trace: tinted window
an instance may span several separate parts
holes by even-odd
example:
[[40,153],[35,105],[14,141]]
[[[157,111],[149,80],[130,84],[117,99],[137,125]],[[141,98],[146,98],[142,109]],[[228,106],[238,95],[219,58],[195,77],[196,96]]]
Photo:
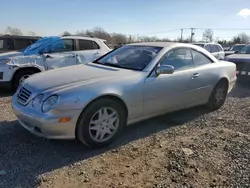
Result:
[[234,45],[234,46],[230,48],[230,51],[239,51],[246,45]]
[[14,44],[14,40],[12,39],[5,39],[5,49],[10,50],[15,50]]
[[0,50],[4,50],[4,40],[0,40]]
[[205,49],[209,52],[211,52],[211,49],[209,44],[205,46],[204,49]]
[[19,38],[21,39],[14,39],[15,41],[15,48],[16,50],[20,50],[25,48],[30,45],[30,40],[28,39],[23,39]]
[[210,45],[211,47],[211,53],[218,52],[219,51],[217,47],[217,45]]
[[203,65],[211,63],[212,61],[204,55],[202,53],[192,50],[193,60],[194,65]]
[[175,69],[176,70],[189,68],[189,67],[193,66],[192,57],[191,51],[187,49],[179,48],[180,49],[176,49],[172,50],[165,55],[160,61],[160,65],[170,65],[174,67]]
[[239,53],[242,54],[250,54],[250,45],[245,46],[244,49],[243,47]]
[[98,43],[97,45],[96,42],[89,40],[78,40],[79,44],[79,50],[88,50],[99,49]]
[[51,53],[62,52],[73,51],[74,49],[74,41],[71,39],[62,39],[64,40],[59,40],[44,48],[43,53]]

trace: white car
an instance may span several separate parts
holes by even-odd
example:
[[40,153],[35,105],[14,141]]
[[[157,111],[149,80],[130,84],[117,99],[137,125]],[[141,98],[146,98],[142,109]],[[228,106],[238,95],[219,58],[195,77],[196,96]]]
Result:
[[21,82],[28,77],[33,74],[45,71],[51,69],[59,68],[69,66],[91,62],[105,54],[112,50],[111,49],[105,40],[100,39],[96,38],[87,37],[71,36],[65,37],[45,37],[41,39],[27,48],[21,52],[16,52],[4,53],[0,55],[0,85],[11,85],[14,91],[16,90],[20,82]]
[[215,57],[220,60],[223,60],[225,57],[225,53],[221,45],[217,43],[195,43],[193,44],[201,47],[205,49],[209,52]]

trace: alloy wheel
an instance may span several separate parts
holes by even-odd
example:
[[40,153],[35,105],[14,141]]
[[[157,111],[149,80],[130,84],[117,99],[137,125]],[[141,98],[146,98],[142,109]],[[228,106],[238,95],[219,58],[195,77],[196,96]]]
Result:
[[104,142],[108,140],[113,137],[113,136],[116,132],[119,126],[119,116],[116,110],[110,107],[106,107],[99,109],[92,117],[89,124],[89,133],[91,138],[97,142]]

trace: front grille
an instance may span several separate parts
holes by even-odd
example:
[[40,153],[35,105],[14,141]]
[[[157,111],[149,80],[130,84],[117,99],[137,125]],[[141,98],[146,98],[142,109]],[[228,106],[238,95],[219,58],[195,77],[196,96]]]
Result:
[[17,95],[17,99],[18,103],[20,103],[22,105],[26,105],[31,95],[31,92],[27,89],[21,86],[20,85],[20,89],[18,94]]

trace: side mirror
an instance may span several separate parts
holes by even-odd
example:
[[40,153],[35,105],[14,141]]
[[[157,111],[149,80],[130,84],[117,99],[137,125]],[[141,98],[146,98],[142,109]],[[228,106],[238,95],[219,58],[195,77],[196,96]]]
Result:
[[236,54],[240,51],[236,51],[234,53]]
[[174,67],[170,65],[160,65],[162,66],[158,66],[155,71],[157,75],[166,74],[173,74],[174,72]]

